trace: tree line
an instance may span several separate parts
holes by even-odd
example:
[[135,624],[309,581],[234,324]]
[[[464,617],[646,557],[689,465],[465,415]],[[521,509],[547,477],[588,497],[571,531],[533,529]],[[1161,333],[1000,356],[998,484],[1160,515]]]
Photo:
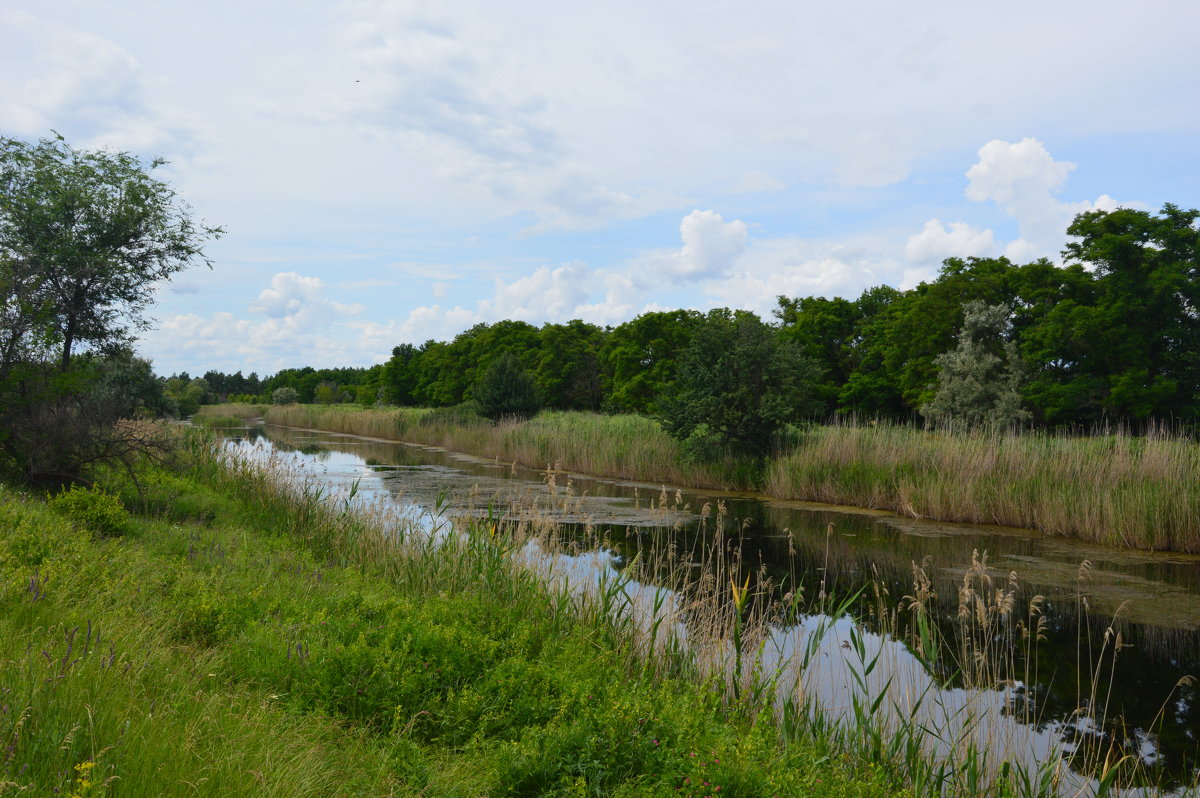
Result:
[[[1136,426],[1151,419],[1195,422],[1200,416],[1200,212],[1167,205],[1158,213],[1132,209],[1083,213],[1073,221],[1063,266],[1043,259],[1020,265],[1003,258],[948,258],[935,278],[906,291],[884,285],[868,289],[857,298],[781,297],[769,322],[746,311],[653,311],[611,328],[576,321],[538,326],[511,320],[478,324],[449,340],[397,345],[386,363],[367,369],[287,369],[261,381],[262,400],[281,388],[294,389],[297,401],[341,401],[441,407],[473,401],[490,367],[506,358],[531,377],[542,407],[642,414],[664,417],[681,396],[697,390],[696,380],[738,391],[730,375],[749,384],[762,377],[723,357],[735,341],[713,347],[714,330],[734,322],[768,336],[796,352],[787,356],[792,377],[802,376],[807,390],[789,394],[806,416],[928,421],[1017,422],[1047,428],[1088,427],[1107,422]],[[237,380],[211,371],[204,379],[213,387]],[[723,367],[701,370],[701,359]]]

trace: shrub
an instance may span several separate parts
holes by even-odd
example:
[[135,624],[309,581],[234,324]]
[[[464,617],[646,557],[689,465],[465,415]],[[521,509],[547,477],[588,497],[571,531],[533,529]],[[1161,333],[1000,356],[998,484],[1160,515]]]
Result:
[[118,497],[106,493],[96,485],[89,489],[77,486],[64,490],[50,500],[49,506],[79,527],[90,531],[95,535],[102,537],[115,537],[123,534],[128,530],[129,516]]
[[271,400],[273,404],[280,405],[284,405],[296,403],[299,398],[299,394],[295,389],[286,386],[276,389],[271,395]]

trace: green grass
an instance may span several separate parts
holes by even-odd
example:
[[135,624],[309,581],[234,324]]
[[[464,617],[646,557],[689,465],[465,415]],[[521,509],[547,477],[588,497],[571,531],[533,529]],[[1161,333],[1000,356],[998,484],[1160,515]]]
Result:
[[1007,525],[1130,548],[1200,552],[1200,446],[1185,438],[1099,434],[1083,438],[1040,433],[959,433],[888,426],[847,426],[820,427],[805,435],[794,449],[770,462],[765,490],[775,496],[890,510],[906,515],[945,521]]
[[380,529],[376,518],[331,507],[315,489],[294,495],[253,469],[220,463],[194,438],[184,464],[174,473],[145,467],[139,475],[142,494],[120,473],[100,474],[100,484],[120,497],[130,516],[120,535],[89,529],[90,515],[49,508],[41,498],[0,487],[0,794],[147,795],[882,795],[895,793],[900,776],[797,736],[784,743],[772,719],[748,704],[737,704],[681,661],[670,668],[644,668],[632,639],[607,616],[557,593],[505,555],[504,531],[476,525],[436,546],[409,528]]
[[268,409],[267,422],[428,444],[539,468],[556,465],[561,469],[617,478],[701,488],[758,489],[774,497],[880,509],[931,520],[1013,526],[1129,548],[1200,553],[1200,445],[1181,437],[1142,437],[1109,433],[1078,437],[1039,433],[1012,434],[933,431],[886,425],[832,425],[791,432],[789,446],[758,471],[735,461],[703,465],[685,462],[677,445],[654,420],[634,415],[609,416],[577,412],[544,412],[528,422],[492,425],[462,409],[364,409],[341,406],[293,405]]

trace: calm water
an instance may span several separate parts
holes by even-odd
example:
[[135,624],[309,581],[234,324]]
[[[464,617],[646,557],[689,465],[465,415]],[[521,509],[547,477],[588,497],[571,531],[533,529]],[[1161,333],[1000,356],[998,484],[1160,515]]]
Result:
[[[1200,556],[1130,552],[1009,529],[924,522],[886,514],[712,492],[667,489],[667,510],[658,510],[663,487],[558,473],[550,486],[544,473],[427,447],[372,440],[354,436],[268,426],[229,434],[250,441],[263,437],[273,449],[294,452],[317,478],[345,488],[355,483],[360,496],[424,508],[447,506],[450,514],[498,514],[534,504],[571,530],[602,530],[619,556],[629,558],[638,550],[671,545],[685,553],[711,544],[712,517],[701,527],[700,508],[725,504],[726,556],[740,555],[744,564],[767,571],[775,580],[803,584],[807,596],[815,596],[823,578],[828,592],[844,595],[859,589],[874,574],[895,598],[912,592],[912,563],[923,563],[934,584],[946,637],[952,638],[960,584],[975,550],[987,553],[993,579],[1006,581],[1015,570],[1019,586],[1018,608],[1035,595],[1046,596],[1047,640],[1039,646],[1036,681],[1023,693],[1034,700],[1038,722],[1028,729],[1030,750],[1080,733],[1074,715],[1107,629],[1120,632],[1123,646],[1115,660],[1103,657],[1102,692],[1110,692],[1107,728],[1101,733],[1113,736],[1131,753],[1166,770],[1168,780],[1190,780],[1200,753],[1200,685],[1175,687],[1184,675],[1200,675]],[[959,688],[953,672],[931,675],[945,696]],[[1085,580],[1078,577],[1084,560],[1092,565]],[[1091,641],[1092,654],[1079,650]]]

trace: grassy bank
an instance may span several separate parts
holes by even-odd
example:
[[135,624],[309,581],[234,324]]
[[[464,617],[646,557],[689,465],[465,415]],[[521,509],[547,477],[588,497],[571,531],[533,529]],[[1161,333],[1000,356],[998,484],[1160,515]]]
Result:
[[[430,444],[536,467],[556,463],[565,469],[606,476],[695,487],[743,489],[758,487],[770,496],[890,510],[908,516],[947,521],[1008,525],[1131,548],[1200,552],[1200,447],[1188,440],[1110,434],[1071,438],[1036,432],[1018,435],[935,432],[892,426],[825,426],[803,433],[794,447],[770,460],[756,480],[735,462],[703,466],[684,462],[674,441],[652,420],[636,416],[606,416],[582,413],[544,413],[529,422],[494,426],[464,411],[416,409],[363,410],[353,408],[294,405],[267,409],[270,422]],[[225,405],[208,411],[223,414]]]
[[829,747],[829,738],[786,735],[750,702],[737,702],[681,658],[649,659],[607,609],[556,590],[507,555],[517,531],[480,523],[438,541],[392,519],[331,504],[315,490],[292,492],[253,468],[223,462],[195,439],[176,470],[141,469],[138,489],[121,473],[98,474],[100,484],[123,500],[124,510],[92,492],[49,506],[39,497],[0,489],[0,794],[125,795],[743,795],[894,795],[900,771],[864,762]]
[[[590,413],[546,411],[526,422],[493,424],[462,408],[436,409],[412,408],[364,409],[347,406],[294,405],[270,407],[264,416],[269,423],[314,428],[432,445],[538,468],[557,465],[568,470],[625,479],[661,482],[688,487],[747,489],[750,481],[737,463],[698,464],[685,462],[675,441],[652,419],[636,415],[603,415]],[[213,406],[204,411],[218,413],[226,406]]]
[[1007,525],[1119,546],[1146,549],[1200,552],[1200,446],[1188,440],[1110,434],[1070,438],[1037,432],[1017,435],[952,433],[896,427],[829,426],[812,431],[794,450],[771,461],[765,491],[776,496],[886,509],[910,516],[939,520]]

